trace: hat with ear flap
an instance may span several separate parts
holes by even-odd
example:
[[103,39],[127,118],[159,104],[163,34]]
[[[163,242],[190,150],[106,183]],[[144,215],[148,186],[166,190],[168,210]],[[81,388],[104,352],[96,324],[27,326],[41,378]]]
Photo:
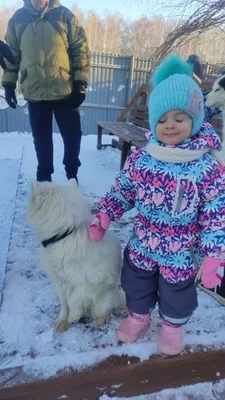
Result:
[[150,128],[154,136],[156,136],[156,127],[161,117],[167,112],[178,109],[181,110],[191,117],[193,123],[192,128],[191,136],[198,132],[204,120],[204,99],[201,89],[192,77],[192,67],[179,56],[173,55],[164,60],[158,67],[152,75],[151,82],[153,89],[149,97],[149,118]]

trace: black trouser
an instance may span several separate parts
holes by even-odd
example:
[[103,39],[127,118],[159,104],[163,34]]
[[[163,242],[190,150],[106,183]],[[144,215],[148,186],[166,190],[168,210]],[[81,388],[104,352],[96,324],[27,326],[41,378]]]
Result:
[[52,133],[53,113],[57,122],[64,144],[64,154],[63,163],[65,166],[66,175],[68,179],[73,178],[77,178],[78,169],[81,164],[79,158],[81,138],[82,134],[81,130],[79,109],[73,109],[71,100],[69,98],[68,100],[52,101],[28,102],[28,105],[30,121],[38,163],[36,176],[38,181],[51,181],[51,175],[54,171],[53,158],[53,137]]

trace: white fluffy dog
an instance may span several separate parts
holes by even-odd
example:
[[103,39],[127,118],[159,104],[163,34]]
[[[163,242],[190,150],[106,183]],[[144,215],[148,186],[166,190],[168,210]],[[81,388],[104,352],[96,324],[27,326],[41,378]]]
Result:
[[89,312],[94,322],[99,325],[108,322],[112,310],[121,307],[124,303],[124,295],[119,288],[119,283],[122,263],[121,248],[120,244],[113,232],[108,231],[100,242],[92,242],[89,238],[88,227],[92,217],[87,204],[75,180],[71,179],[67,184],[57,184],[49,182],[33,182],[31,195],[29,200],[27,217],[29,225],[35,230],[42,244],[41,255],[42,261],[54,283],[60,297],[61,309],[55,324],[56,330],[61,331],[67,330],[69,324],[79,320],[85,312]]
[[223,120],[223,126],[222,143],[223,149],[221,152],[213,151],[215,156],[221,163],[225,165],[225,74],[216,79],[216,80],[213,85],[212,90],[207,96],[206,101],[206,106],[209,107],[216,107],[221,108],[222,112]]

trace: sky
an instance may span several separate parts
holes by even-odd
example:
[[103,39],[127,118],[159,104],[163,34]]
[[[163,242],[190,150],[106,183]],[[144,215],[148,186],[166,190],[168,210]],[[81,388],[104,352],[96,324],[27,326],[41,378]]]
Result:
[[[147,15],[150,16],[150,10],[143,4],[142,0],[139,1],[135,0],[98,0],[97,2],[93,2],[93,0],[84,0],[80,1],[72,0],[61,0],[62,4],[70,8],[73,4],[77,4],[79,8],[83,11],[87,11],[91,9],[95,9],[98,13],[102,13],[106,10],[114,12],[119,12],[126,18],[130,20],[134,20],[143,15]],[[18,7],[22,5],[22,0],[0,0],[0,6],[13,6],[18,5]]]

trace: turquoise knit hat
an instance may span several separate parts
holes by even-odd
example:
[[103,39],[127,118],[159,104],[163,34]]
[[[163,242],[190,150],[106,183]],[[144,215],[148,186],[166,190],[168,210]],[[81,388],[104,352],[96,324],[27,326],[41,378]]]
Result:
[[204,119],[204,101],[202,92],[199,86],[192,78],[192,67],[178,56],[174,55],[164,60],[155,71],[151,79],[151,82],[153,89],[149,97],[149,118],[150,128],[154,136],[156,136],[156,127],[161,117],[168,112],[177,109],[181,110],[191,117],[193,122],[192,129],[192,137],[200,128]]

